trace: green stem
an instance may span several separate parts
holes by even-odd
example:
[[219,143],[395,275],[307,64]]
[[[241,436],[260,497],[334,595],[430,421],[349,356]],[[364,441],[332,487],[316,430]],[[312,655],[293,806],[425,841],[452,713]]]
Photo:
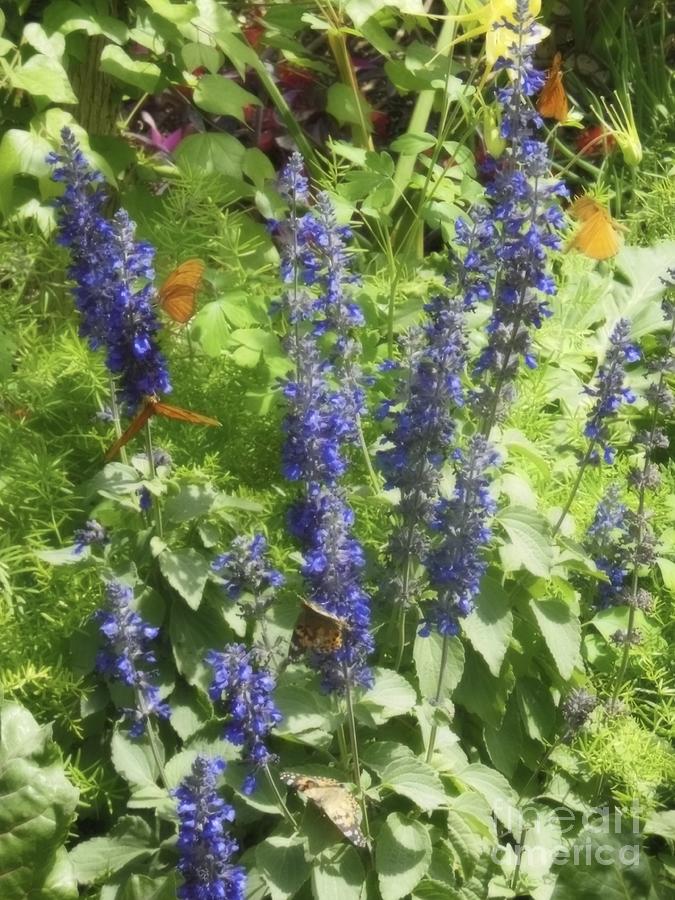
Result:
[[[111,374],[109,378],[110,406],[116,435],[116,440],[120,438],[123,432],[122,430],[121,419],[117,398],[115,384]],[[120,458],[125,465],[128,465],[128,457],[126,447],[122,447],[120,451]]]
[[355,145],[367,150],[373,150],[374,147],[370,133],[370,123],[366,120],[363,97],[357,81],[348,50],[345,36],[343,32],[339,30],[327,32],[328,43],[336,63],[343,83],[350,89],[358,115],[359,121],[352,124],[352,140]]
[[286,804],[270,771],[269,766],[265,765],[263,768],[270,787],[271,787],[283,816],[292,827],[294,832],[298,833],[298,826],[296,820],[290,812]]
[[[152,439],[151,430],[151,421],[147,420],[145,427],[146,447],[150,477],[153,482],[156,478],[156,470],[154,460]],[[162,539],[164,535],[163,528],[163,522],[160,502],[158,497],[153,496],[152,501],[153,512],[158,536]]]
[[587,451],[580,464],[577,476],[561,514],[554,527],[551,535],[555,537],[562,525],[571,507],[579,488],[587,465],[590,460],[595,443],[594,439],[590,441]]
[[361,416],[357,416],[357,431],[360,448],[361,448],[371,484],[374,494],[379,494],[381,487],[380,480],[373,466],[365,439],[362,426],[362,420]]
[[446,632],[443,637],[442,651],[440,665],[437,687],[433,705],[434,705],[434,720],[432,724],[426,758],[426,762],[430,763],[433,757],[438,729],[438,722],[436,721],[437,709],[440,702],[443,691],[446,670],[449,651],[449,636]]
[[346,688],[345,692],[347,708],[347,717],[351,749],[351,755],[353,778],[359,792],[360,803],[363,816],[363,830],[368,839],[370,834],[366,801],[361,782],[361,774],[355,716],[354,712],[352,694],[352,686],[346,678]]
[[151,751],[159,773],[159,778],[161,786],[166,788],[168,784],[164,767],[162,756],[160,752],[160,744],[149,712],[146,706],[141,692],[137,688],[136,692],[138,707],[145,720],[146,729]]

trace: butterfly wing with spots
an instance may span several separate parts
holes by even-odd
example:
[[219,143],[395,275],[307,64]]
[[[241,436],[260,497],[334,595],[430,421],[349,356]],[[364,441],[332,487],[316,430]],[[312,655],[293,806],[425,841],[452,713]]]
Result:
[[289,650],[289,656],[291,660],[299,659],[305,652],[310,651],[328,652],[340,649],[342,645],[345,622],[317,605],[304,600],[302,608],[294,629]]
[[290,772],[284,772],[280,774],[281,781],[315,804],[319,809],[340,831],[351,843],[358,847],[367,847],[367,842],[362,830],[362,812],[356,799],[341,783],[332,778],[307,776]]

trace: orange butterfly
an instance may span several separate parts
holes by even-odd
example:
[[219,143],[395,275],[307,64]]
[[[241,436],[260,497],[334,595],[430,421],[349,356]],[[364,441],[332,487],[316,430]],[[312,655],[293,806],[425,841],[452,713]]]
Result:
[[190,259],[181,264],[168,276],[159,289],[159,298],[160,306],[172,320],[180,324],[186,324],[195,313],[197,292],[201,284],[205,266],[204,262],[198,259]]
[[116,456],[120,449],[127,444],[154,415],[159,415],[164,417],[194,424],[213,426],[220,426],[220,422],[207,416],[161,402],[155,397],[148,397],[144,402],[143,406],[129,426],[110,448],[105,455],[105,460],[109,461]]
[[582,224],[576,232],[569,244],[568,249],[576,249],[592,259],[601,260],[609,259],[618,253],[620,244],[617,230],[619,226],[612,218],[609,210],[593,198],[587,195],[583,195],[573,202],[569,209],[570,214]]
[[563,84],[563,75],[561,69],[561,55],[558,51],[554,56],[548,76],[537,102],[537,110],[544,118],[553,118],[560,122],[564,122],[568,117],[569,105]]

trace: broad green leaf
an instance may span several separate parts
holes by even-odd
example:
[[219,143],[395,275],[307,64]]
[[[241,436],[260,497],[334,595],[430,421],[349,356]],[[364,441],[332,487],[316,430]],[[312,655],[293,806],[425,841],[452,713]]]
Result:
[[232,135],[216,133],[190,135],[181,142],[174,155],[177,164],[182,170],[210,174],[219,174],[235,178],[241,178],[241,166],[245,150],[242,144]]
[[65,37],[57,31],[49,36],[38,22],[28,22],[24,28],[23,33],[23,39],[36,50],[43,55],[60,61],[65,50]]
[[373,686],[360,696],[355,705],[355,711],[357,718],[362,718],[367,724],[376,726],[397,715],[404,715],[411,712],[416,702],[417,698],[415,690],[404,677],[389,669],[375,668],[373,672],[374,682]]
[[347,13],[357,27],[361,26],[371,17],[386,7],[392,8],[400,14],[415,15],[422,16],[426,15],[422,0],[347,0],[345,7]]
[[155,785],[159,772],[151,747],[147,738],[141,739],[133,739],[118,729],[113,736],[111,743],[111,760],[116,771],[130,784],[136,786]]
[[251,328],[249,329],[237,329],[231,333],[230,342],[233,347],[232,358],[237,364],[245,368],[255,368],[263,358],[267,364],[272,366],[275,372],[282,374],[287,371],[290,365],[277,336],[268,330],[261,328]]
[[217,48],[201,43],[189,43],[182,46],[181,53],[183,64],[188,72],[192,72],[199,68],[204,68],[212,74],[216,73],[221,68],[223,61],[223,55]]
[[193,99],[196,105],[207,112],[218,115],[226,115],[231,116],[243,122],[245,121],[244,108],[248,106],[258,106],[262,103],[255,95],[247,91],[230,78],[217,74],[213,75],[209,74],[201,77],[194,91]]
[[[76,900],[80,896],[74,869],[68,853],[64,847],[60,847],[56,852],[53,865],[46,877],[40,891],[37,895],[36,900]],[[32,900],[34,895],[30,895]]]
[[217,495],[214,486],[208,484],[182,484],[178,493],[167,498],[164,505],[164,513],[167,520],[176,523],[180,523],[205,516],[209,513]]
[[408,798],[422,810],[429,811],[447,805],[447,798],[440,778],[433,768],[419,759],[412,759],[402,758],[396,760],[386,767],[381,775],[382,786],[389,789],[395,793]]
[[413,751],[406,745],[389,741],[376,741],[366,746],[361,754],[362,762],[367,767],[372,769],[380,774],[392,763],[400,759],[412,759],[414,755]]
[[45,98],[54,103],[74,104],[78,102],[70,84],[66,71],[58,60],[42,54],[33,55],[22,65],[10,73],[12,88],[26,91],[32,95]]
[[432,857],[432,845],[428,829],[422,822],[408,819],[402,813],[391,813],[376,837],[375,864],[378,876],[382,900],[399,900],[411,892],[427,872]]
[[474,611],[462,622],[462,630],[474,648],[484,659],[492,675],[498,677],[510,642],[513,628],[513,616],[509,606],[508,596],[499,583],[489,578],[482,578],[480,591],[475,601]]
[[[427,637],[416,635],[413,651],[415,668],[421,695],[428,700],[435,700],[437,693],[443,642],[443,637],[434,632]],[[449,699],[461,679],[464,666],[464,648],[461,641],[458,637],[454,637],[449,640],[447,657],[443,682],[443,697]]]
[[320,741],[325,744],[337,726],[341,718],[329,696],[318,692],[315,685],[304,685],[282,679],[275,690],[275,702],[284,718],[277,728],[279,735],[292,735],[298,740],[315,745]]
[[209,561],[196,550],[191,547],[176,551],[166,551],[159,556],[159,564],[161,572],[170,584],[193,610],[198,609],[200,605],[207,580],[211,570]]
[[539,680],[525,677],[518,680],[515,691],[521,711],[522,720],[526,731],[532,739],[545,743],[550,736],[555,723],[556,707],[548,687]]
[[109,44],[103,50],[100,60],[100,66],[101,70],[122,82],[132,86],[146,93],[152,93],[157,87],[162,76],[159,67],[153,63],[141,60],[134,60],[120,47]]
[[650,813],[644,825],[644,833],[658,835],[671,842],[675,841],[675,810],[671,809],[669,810],[659,811]]
[[171,605],[169,630],[174,657],[178,670],[190,684],[206,689],[213,676],[212,670],[204,661],[206,653],[211,649],[221,648],[230,639],[231,634],[225,622],[222,609],[222,602],[216,603],[205,599],[196,613],[185,604],[175,603]]
[[529,601],[529,607],[534,617],[548,649],[562,678],[566,680],[570,678],[575,668],[581,664],[580,657],[581,627],[578,617],[574,614],[566,604],[556,600],[537,600],[532,597]]
[[[630,611],[629,606],[618,606],[600,610],[591,618],[591,624],[600,632],[607,642],[611,644],[611,636],[618,630],[627,630]],[[652,628],[648,618],[642,610],[636,610],[633,614],[633,625],[643,634]]]
[[171,695],[169,703],[171,710],[170,723],[182,741],[186,741],[208,721],[210,714],[207,701],[192,687],[179,682]]
[[436,145],[436,138],[429,133],[417,134],[406,133],[395,139],[390,145],[391,150],[407,155],[415,155],[424,151]]
[[466,657],[462,679],[453,696],[455,702],[463,706],[485,723],[495,728],[499,727],[505,712],[507,700],[515,682],[515,677],[510,666],[503,666],[499,678],[495,678],[490,672],[483,658],[468,644],[465,649]]
[[175,900],[177,887],[176,876],[172,874],[156,878],[152,878],[145,875],[134,874],[130,876],[115,900]]
[[339,82],[331,85],[328,89],[326,111],[342,124],[364,124],[367,131],[372,131],[371,111],[369,106],[363,97],[360,98],[361,107],[360,108],[352,90],[345,84]]
[[484,725],[484,738],[490,758],[495,767],[510,779],[514,775],[519,762],[523,737],[521,729],[521,717],[514,691],[509,699],[503,719],[496,727],[488,724]]
[[88,884],[99,881],[117,872],[129,863],[149,857],[153,851],[151,828],[142,818],[134,816],[123,816],[107,836],[94,838],[78,844],[70,853],[70,858],[75,870],[78,882]]
[[520,834],[522,826],[522,816],[518,807],[518,796],[516,792],[502,774],[480,763],[472,763],[463,768],[459,768],[450,776],[464,786],[481,794],[490,806],[493,813],[505,827],[509,831],[516,836]]
[[[58,747],[51,741],[49,729],[41,728],[27,710],[17,703],[0,703],[0,856],[0,897],[9,900],[49,896],[61,900],[72,897],[72,877],[62,851],[77,804],[78,792],[66,778]],[[43,893],[50,884],[55,891],[47,896]]]
[[519,865],[523,877],[539,881],[545,877],[554,865],[558,854],[565,849],[560,822],[554,810],[543,808],[536,808],[530,804],[524,814],[526,830],[519,846],[519,855],[514,853],[508,854],[500,862],[509,883],[515,866]]
[[314,897],[323,900],[360,900],[365,878],[365,873],[361,859],[357,850],[351,846],[345,846],[344,843],[331,847],[320,853],[313,861],[311,879],[312,889]]
[[273,900],[285,900],[294,896],[310,875],[310,867],[305,858],[303,839],[296,836],[287,837],[280,835],[272,835],[260,843],[256,850],[256,865],[266,882]]
[[537,576],[548,577],[553,561],[553,551],[550,539],[548,523],[544,516],[533,510],[523,507],[511,506],[506,508],[496,516],[496,520],[507,533],[510,540],[499,549],[506,571],[512,571],[523,568]]
[[226,316],[226,300],[216,300],[206,304],[199,310],[190,327],[190,334],[192,339],[198,342],[205,355],[212,358],[216,358],[224,352],[228,345],[231,329]]
[[118,18],[97,14],[90,8],[85,8],[70,0],[60,0],[48,4],[41,19],[42,24],[47,33],[52,34],[57,31],[65,36],[76,31],[82,31],[91,36],[102,34],[110,40],[118,44],[125,43],[128,37],[128,30],[125,24]]
[[176,3],[169,0],[145,0],[148,6],[159,16],[170,22],[177,24],[188,22],[196,16],[198,12],[198,7],[196,3]]
[[257,148],[253,147],[247,149],[245,155],[243,165],[243,172],[253,183],[258,189],[262,189],[266,183],[276,180],[276,173],[273,165],[267,155]]

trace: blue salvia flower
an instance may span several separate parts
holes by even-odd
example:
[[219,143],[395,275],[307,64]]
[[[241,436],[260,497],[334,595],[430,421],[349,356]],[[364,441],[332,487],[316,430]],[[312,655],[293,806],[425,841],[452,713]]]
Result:
[[307,186],[301,175],[301,160],[295,155],[281,174],[281,193],[288,198],[291,211],[287,222],[277,227],[282,243],[282,276],[290,286],[280,307],[294,330],[285,343],[296,373],[284,383],[284,394],[289,407],[284,426],[283,470],[286,477],[303,484],[303,495],[289,513],[289,527],[304,544],[305,560],[302,571],[309,584],[311,600],[343,620],[345,635],[342,647],[333,653],[312,654],[309,661],[320,671],[324,689],[341,691],[352,685],[371,683],[366,661],[374,645],[369,630],[370,617],[369,600],[360,583],[364,552],[352,534],[354,517],[339,488],[339,481],[347,469],[346,446],[358,439],[358,417],[365,403],[356,358],[360,347],[353,331],[363,320],[360,311],[351,299],[347,288],[353,281],[346,249],[347,230],[337,225],[329,198],[320,194],[315,208],[298,217],[298,203],[308,203]]
[[106,199],[100,187],[102,176],[89,167],[71,131],[63,129],[61,154],[50,154],[49,161],[54,167],[53,178],[66,186],[63,196],[57,200],[59,230],[58,241],[70,250],[72,264],[68,273],[75,283],[74,293],[76,305],[82,316],[81,331],[93,349],[105,348],[107,368],[117,379],[122,399],[132,408],[137,407],[147,395],[168,393],[171,389],[166,363],[156,340],[160,325],[153,307],[154,251],[151,245],[135,240],[135,225],[122,209],[109,222],[101,210]]
[[228,551],[218,556],[212,563],[212,570],[221,577],[225,591],[232,600],[238,600],[245,592],[261,598],[265,594],[270,600],[277,589],[284,584],[283,574],[270,566],[267,553],[267,541],[263,534],[257,532],[253,537],[239,536],[233,540]]
[[491,470],[499,463],[499,456],[483,436],[477,435],[470,442],[465,453],[456,452],[455,488],[452,499],[439,501],[436,509],[434,527],[438,536],[425,560],[431,586],[436,597],[424,606],[422,627],[419,634],[426,637],[434,630],[443,635],[455,635],[459,633],[459,620],[470,613],[487,565],[484,554],[491,535],[490,520],[497,507],[490,493]]
[[210,759],[200,755],[193,764],[191,772],[172,793],[177,802],[179,826],[177,845],[180,857],[177,867],[184,882],[176,889],[179,900],[245,900],[246,873],[243,867],[231,864],[231,859],[238,850],[238,844],[228,831],[228,827],[235,819],[235,810],[218,795],[217,780],[226,767],[224,761],[218,758]]
[[115,580],[106,583],[107,607],[94,614],[108,645],[97,654],[96,667],[102,673],[131,687],[136,691],[139,708],[124,710],[125,715],[132,723],[129,734],[136,738],[144,733],[148,719],[153,715],[162,718],[169,718],[170,706],[161,700],[158,686],[154,682],[156,657],[151,645],[159,633],[159,628],[148,624],[132,609],[133,589]]
[[258,769],[276,761],[276,756],[269,751],[266,744],[270,731],[283,719],[272,698],[276,683],[272,674],[258,663],[258,653],[240,644],[231,644],[222,652],[210,651],[205,659],[215,673],[208,693],[215,703],[223,705],[228,721],[224,737],[236,746],[242,747],[242,758],[251,768],[244,781],[242,791],[249,795],[255,788]]
[[74,534],[74,539],[75,543],[74,550],[74,554],[81,554],[85,547],[95,545],[104,545],[110,542],[104,526],[94,519],[86,520],[84,528],[76,530]]
[[509,58],[500,58],[494,69],[508,72],[509,84],[496,92],[502,108],[501,133],[507,145],[501,157],[490,162],[492,176],[486,186],[487,204],[479,204],[471,211],[469,223],[459,222],[457,226],[457,242],[466,248],[459,275],[467,306],[471,307],[479,300],[492,300],[492,312],[487,328],[487,343],[476,361],[475,374],[482,376],[482,385],[475,395],[475,404],[489,422],[512,397],[512,385],[521,357],[530,369],[536,365],[531,346],[531,328],[540,328],[544,319],[550,315],[547,298],[556,291],[548,262],[550,251],[560,248],[560,239],[556,232],[565,222],[556,198],[568,194],[563,184],[547,179],[550,161],[546,144],[535,136],[542,123],[529,98],[543,86],[544,74],[533,67],[533,42],[526,39],[539,28],[530,15],[528,0],[517,0],[513,23],[505,20],[501,26],[515,32]]
[[406,560],[411,555],[419,557],[424,548],[423,532],[437,497],[441,468],[448,455],[455,432],[455,414],[465,401],[461,377],[465,366],[466,342],[463,304],[460,300],[449,300],[440,296],[434,298],[426,305],[427,321],[419,337],[418,346],[413,346],[408,365],[403,368],[397,393],[407,395],[401,408],[391,411],[392,402],[386,402],[382,412],[389,416],[393,427],[387,436],[388,446],[377,453],[377,460],[385,476],[387,489],[398,488],[401,496],[398,509],[401,517],[401,524],[392,541],[392,558]]
[[303,509],[311,511],[311,520],[303,523],[305,546],[302,573],[309,587],[309,600],[341,620],[345,625],[341,647],[334,650],[312,652],[310,662],[320,672],[323,690],[340,693],[351,686],[369,687],[372,683],[372,674],[366,661],[375,647],[370,629],[370,599],[361,584],[361,574],[365,561],[362,546],[353,536],[354,512],[336,491],[325,490]]
[[[587,417],[584,433],[593,446],[598,444],[603,450],[604,461],[612,463],[616,452],[609,444],[610,434],[608,424],[616,415],[622,403],[634,403],[635,395],[625,384],[625,372],[626,366],[639,360],[640,356],[638,349],[629,339],[630,333],[630,323],[622,318],[616,324],[609,338],[609,348],[603,363],[597,373],[594,386],[585,388],[585,392],[595,398],[595,402]],[[592,460],[597,460],[597,453],[591,449],[589,453]]]
[[598,504],[593,521],[588,529],[589,548],[598,569],[607,576],[608,581],[599,583],[598,594],[599,600],[598,605],[602,608],[624,602],[623,595],[629,570],[630,521],[628,508],[621,502],[618,488],[612,485]]

